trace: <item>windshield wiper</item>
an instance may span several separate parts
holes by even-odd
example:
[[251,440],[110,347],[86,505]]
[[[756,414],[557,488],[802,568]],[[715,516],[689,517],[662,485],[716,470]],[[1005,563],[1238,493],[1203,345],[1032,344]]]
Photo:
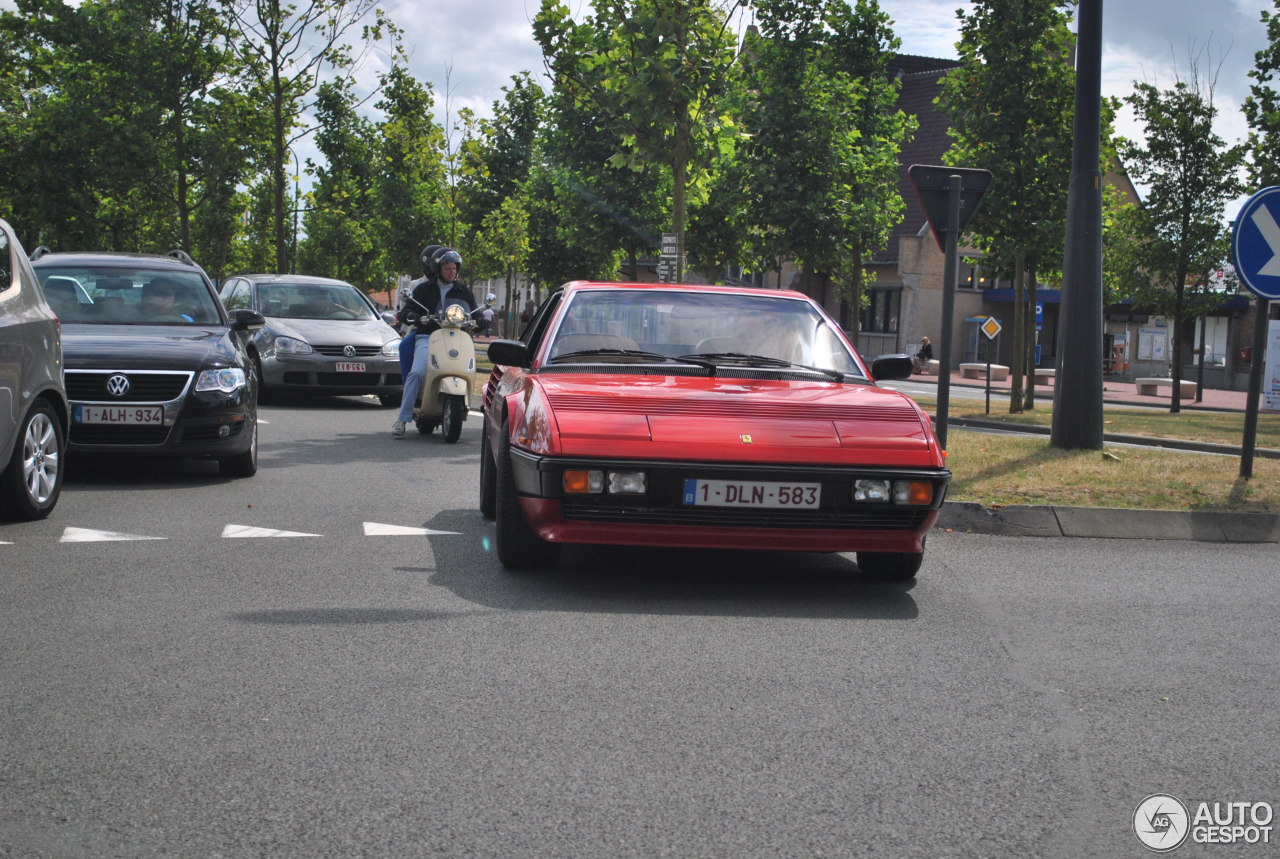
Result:
[[699,360],[697,356],[687,356],[673,357],[668,355],[640,350],[605,348],[579,350],[557,355],[549,359],[552,363],[566,359],[593,357],[619,357],[682,363],[694,365],[714,370],[715,365],[709,361]]
[[784,369],[800,369],[821,374],[834,381],[844,381],[846,374],[837,370],[804,365],[773,357],[735,352],[721,352],[719,353],[699,353],[695,355],[685,355],[679,357],[692,360],[703,359],[711,361],[762,367]]

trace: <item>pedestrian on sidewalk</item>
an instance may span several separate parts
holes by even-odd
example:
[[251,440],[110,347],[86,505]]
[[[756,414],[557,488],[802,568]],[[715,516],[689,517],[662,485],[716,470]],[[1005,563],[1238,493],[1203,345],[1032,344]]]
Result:
[[933,360],[934,356],[930,340],[927,336],[923,336],[921,340],[921,345],[913,359],[913,367],[915,374],[923,373],[929,361]]

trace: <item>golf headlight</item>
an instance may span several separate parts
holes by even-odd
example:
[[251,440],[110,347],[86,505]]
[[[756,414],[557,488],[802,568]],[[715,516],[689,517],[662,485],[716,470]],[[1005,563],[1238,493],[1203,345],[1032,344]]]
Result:
[[461,325],[466,321],[468,313],[459,305],[454,304],[447,307],[445,313],[445,317],[448,323],[455,325]]
[[385,357],[398,357],[401,340],[397,339],[387,342],[381,349],[381,354]]
[[244,371],[239,368],[222,368],[202,371],[197,380],[196,391],[220,391],[226,393],[232,393],[244,387],[246,383],[246,377]]
[[277,352],[284,354],[310,354],[314,351],[309,344],[294,338],[283,336],[276,336],[274,345]]

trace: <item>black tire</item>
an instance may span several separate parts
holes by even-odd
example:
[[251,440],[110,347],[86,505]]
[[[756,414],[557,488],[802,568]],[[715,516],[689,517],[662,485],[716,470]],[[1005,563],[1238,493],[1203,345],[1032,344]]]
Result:
[[448,396],[443,404],[441,419],[441,428],[444,440],[449,443],[455,443],[460,437],[466,413],[466,404],[462,396]]
[[415,418],[414,423],[419,433],[424,435],[431,434],[435,428],[436,423],[422,418]]
[[857,552],[857,562],[860,570],[865,574],[880,578],[896,580],[909,580],[915,578],[922,564],[924,553],[911,553]]
[[254,371],[256,376],[257,396],[257,403],[260,405],[266,405],[271,404],[273,397],[273,393],[269,390],[265,380],[260,358],[254,358]]
[[249,448],[245,452],[233,456],[220,458],[218,461],[220,473],[224,476],[238,478],[250,477],[256,474],[258,466],[258,429],[255,415],[250,430],[252,435]]
[[487,436],[487,418],[482,423],[482,435],[480,461],[479,509],[483,517],[492,521],[496,514],[496,477],[491,448]]
[[500,563],[508,570],[543,570],[553,568],[559,560],[560,546],[543,540],[536,535],[528,524],[515,491],[509,451],[510,445],[506,426],[499,433],[495,469],[496,495],[495,502],[496,548]]
[[378,398],[380,405],[386,408],[395,408],[400,406],[402,402],[402,394],[378,394]]
[[44,400],[35,404],[22,423],[9,462],[0,477],[0,507],[5,515],[26,521],[45,519],[56,506],[63,481],[66,446],[62,428],[51,406]]

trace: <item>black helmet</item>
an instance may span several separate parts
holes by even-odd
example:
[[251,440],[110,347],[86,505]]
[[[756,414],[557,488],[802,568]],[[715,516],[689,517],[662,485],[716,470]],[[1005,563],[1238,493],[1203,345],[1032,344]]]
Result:
[[457,265],[459,276],[462,269],[462,259],[460,255],[457,251],[450,248],[441,248],[436,254],[433,260],[434,269],[436,274],[438,274],[443,264],[451,262]]
[[420,259],[424,275],[431,277],[437,275],[438,269],[433,268],[433,257],[441,250],[441,246],[437,245],[431,245],[424,248],[420,254]]

